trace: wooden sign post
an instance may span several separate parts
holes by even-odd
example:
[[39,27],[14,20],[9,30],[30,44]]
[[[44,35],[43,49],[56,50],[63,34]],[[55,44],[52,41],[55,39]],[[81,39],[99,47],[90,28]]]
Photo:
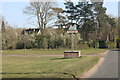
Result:
[[70,26],[70,27],[67,32],[67,33],[71,35],[71,51],[65,51],[64,53],[64,57],[80,57],[80,51],[74,51],[74,35],[78,33],[78,29],[77,31],[76,26]]
[[71,26],[67,32],[67,33],[71,35],[71,42],[72,40],[71,45],[71,49],[73,52],[74,48],[74,34],[77,34],[78,32],[78,31],[74,25],[73,27]]

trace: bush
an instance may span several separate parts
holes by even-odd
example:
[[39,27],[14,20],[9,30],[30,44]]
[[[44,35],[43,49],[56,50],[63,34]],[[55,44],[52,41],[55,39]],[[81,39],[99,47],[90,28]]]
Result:
[[118,36],[116,39],[116,48],[120,48],[120,38]]
[[82,49],[89,48],[88,44],[86,43],[79,43],[77,49]]
[[10,49],[16,49],[16,46],[18,38],[16,31],[11,27],[7,27],[5,31],[2,35],[2,48],[3,50]]
[[106,43],[108,44],[107,45],[109,49],[113,49],[116,48],[116,43],[111,41],[110,41]]
[[16,49],[24,49],[24,43],[19,41],[18,42],[16,46]]
[[98,48],[99,44],[98,41],[92,41],[88,43],[89,47],[94,48]]
[[120,43],[120,39],[119,38],[115,40],[117,41],[115,42]]
[[104,41],[99,41],[99,48],[106,48],[106,42]]

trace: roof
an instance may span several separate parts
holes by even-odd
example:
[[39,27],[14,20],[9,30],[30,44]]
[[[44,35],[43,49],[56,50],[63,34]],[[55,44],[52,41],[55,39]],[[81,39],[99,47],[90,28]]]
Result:
[[68,30],[69,31],[73,31],[77,30],[76,25],[72,26],[70,26]]
[[40,29],[38,28],[30,28],[28,29],[24,29],[22,32],[23,35],[26,31],[28,34],[36,33],[39,33],[40,31]]

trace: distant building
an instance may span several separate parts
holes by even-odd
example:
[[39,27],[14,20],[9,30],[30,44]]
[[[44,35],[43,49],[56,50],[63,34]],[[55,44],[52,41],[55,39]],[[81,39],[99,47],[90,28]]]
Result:
[[40,34],[41,33],[39,28],[30,28],[28,29],[23,29],[22,34],[26,34],[24,33],[30,34],[37,33],[35,34]]

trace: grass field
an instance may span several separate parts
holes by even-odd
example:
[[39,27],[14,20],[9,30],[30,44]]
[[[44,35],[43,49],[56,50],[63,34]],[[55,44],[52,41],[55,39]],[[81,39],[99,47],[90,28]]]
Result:
[[[74,74],[74,76],[78,76],[83,75],[81,74],[94,66],[92,65],[94,65],[98,62],[99,58],[100,57],[94,56],[88,56],[77,58],[68,58],[68,59],[61,57],[17,57],[3,56],[2,59],[2,77],[5,78],[72,78]],[[24,51],[25,50],[16,50],[14,51],[6,51],[1,54],[6,55],[12,54],[27,55],[37,55],[37,54],[41,55],[62,54],[64,50],[26,50],[25,54]],[[101,53],[105,51],[104,49],[85,49],[87,50],[82,50],[82,53],[80,54],[96,54]]]
[[[71,50],[57,49],[52,49],[48,50],[40,49],[28,49],[24,50],[15,50],[11,51],[7,50],[9,51],[5,51],[1,54],[6,55],[57,55],[58,54],[59,55],[63,55],[64,50],[65,51],[69,51]],[[90,54],[90,55],[94,54],[98,54],[106,50],[104,49],[97,49],[92,48],[88,49],[79,50],[77,51],[81,51],[81,54]]]

